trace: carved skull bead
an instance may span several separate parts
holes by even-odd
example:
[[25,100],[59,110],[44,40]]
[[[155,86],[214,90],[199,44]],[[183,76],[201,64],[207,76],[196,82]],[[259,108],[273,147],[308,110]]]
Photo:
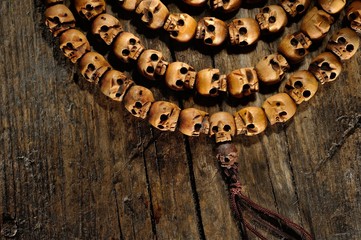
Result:
[[309,6],[311,1],[309,0],[281,0],[281,5],[288,14],[293,17],[303,14],[305,11]]
[[361,34],[361,0],[354,0],[349,6],[347,10],[347,17],[351,24],[350,27],[358,33]]
[[198,22],[196,34],[195,38],[198,39],[202,39],[205,44],[207,45],[214,46],[218,46],[222,44],[225,40],[227,36],[227,27],[226,23],[221,20],[218,19],[213,17],[204,17]]
[[242,69],[235,70],[231,72],[231,73],[227,75],[227,86],[229,94],[237,98],[241,98],[245,96],[248,96],[255,92],[259,91],[259,86],[258,79],[256,71],[252,68],[240,68]]
[[236,132],[236,129],[234,117],[230,113],[226,112],[219,112],[212,114],[209,120],[210,124],[210,132],[209,130],[210,137],[215,136],[215,139],[217,143],[231,141],[233,136],[235,136]]
[[295,115],[297,107],[295,103],[289,95],[285,93],[278,93],[266,99],[262,107],[264,109],[268,119],[271,125],[273,125],[276,123],[283,123],[289,120]]
[[116,1],[120,3],[120,7],[125,10],[128,11],[134,11],[139,4],[142,0],[118,0]]
[[170,102],[162,101],[157,101],[152,104],[148,116],[148,120],[151,125],[158,129],[162,131],[175,131],[177,124],[180,112],[181,109],[176,105]]
[[321,84],[322,84],[336,80],[339,74],[341,73],[342,69],[342,65],[339,59],[333,54],[329,52],[325,52],[320,54],[312,60],[308,70],[316,77]]
[[318,82],[314,76],[308,71],[304,70],[300,70],[292,74],[289,79],[286,83],[285,88],[285,92],[291,96],[296,103],[296,104],[300,104],[305,101],[309,101],[315,94],[318,88]]
[[150,90],[142,86],[133,85],[127,92],[124,97],[123,102],[125,107],[133,116],[144,119],[146,118],[152,103],[155,101],[153,94]]
[[97,84],[102,76],[103,76],[105,72],[111,69],[111,66],[104,57],[100,54],[96,52],[87,52],[81,59],[79,63],[79,68],[81,73],[87,81]]
[[261,30],[271,33],[275,33],[279,32],[283,30],[287,23],[287,17],[286,13],[283,8],[277,5],[270,5],[261,9],[260,13],[257,14],[256,17],[257,20]]
[[204,5],[209,1],[207,0],[184,0],[182,1],[191,6],[193,6],[198,7]]
[[336,14],[340,12],[345,6],[346,4],[346,0],[318,0],[319,5],[327,12],[331,14]]
[[310,11],[307,12],[302,21],[300,28],[300,30],[304,33],[313,41],[317,41],[323,39],[329,31],[331,26],[334,22],[334,18],[329,14],[322,10],[318,10],[317,7],[313,7]]
[[289,34],[284,37],[281,41],[278,48],[278,51],[286,57],[289,62],[294,63],[298,63],[302,61],[309,52],[308,50],[312,43],[310,39],[304,34],[300,32],[298,32],[294,34]]
[[45,23],[55,38],[63,32],[71,28],[75,28],[75,19],[72,13],[69,9],[69,8],[62,4],[57,4],[46,9],[45,14]]
[[168,64],[163,57],[163,55],[161,52],[154,50],[145,50],[140,56],[137,63],[138,69],[141,74],[145,77],[150,80],[155,80],[157,76],[162,76],[165,74]]
[[107,72],[106,72],[102,78],[100,84],[100,90],[101,90],[103,94],[116,101],[122,101],[124,96],[128,89],[132,86],[134,82],[130,79],[123,73],[119,71],[115,70],[111,70]]
[[342,60],[347,60],[351,58],[356,53],[358,49],[360,44],[360,40],[358,36],[355,32],[348,28],[342,28],[332,36],[328,43],[327,48],[328,49],[330,50]]
[[268,123],[266,115],[263,109],[258,107],[246,107],[235,113],[234,115],[237,131],[237,135],[241,135],[252,136],[262,133],[266,128]]
[[69,29],[61,35],[60,40],[60,48],[66,57],[70,59],[73,63],[76,63],[85,53],[90,51],[91,50],[90,45],[85,35],[81,32],[75,29]]
[[217,159],[222,167],[230,169],[237,161],[239,156],[238,153],[237,149],[233,143],[223,143],[217,146],[217,156],[216,154]]
[[105,11],[106,4],[104,0],[74,0],[74,5],[77,12],[78,12],[80,16],[89,21],[93,19]]
[[123,33],[119,34],[114,43],[113,49],[114,55],[118,58],[123,62],[128,63],[132,60],[134,61],[138,59],[140,55],[144,50],[144,46],[141,44],[140,39],[133,34],[129,32],[121,32]]
[[225,92],[227,89],[227,84],[226,75],[221,75],[219,69],[208,68],[202,70],[197,73],[196,78],[196,89],[199,94],[205,96],[218,96],[220,91]]
[[197,23],[195,19],[189,15],[184,13],[180,13],[182,14],[170,14],[167,19],[166,23],[164,25],[164,29],[168,32],[169,32],[171,38],[174,39],[179,42],[187,42],[191,40],[195,34],[196,33]]
[[101,14],[93,21],[92,26],[92,34],[103,40],[107,45],[111,45],[113,41],[119,33],[123,32],[123,29],[118,19],[113,16],[109,14]]
[[230,41],[232,45],[247,46],[251,45],[257,42],[260,36],[260,29],[258,24],[257,21],[251,18],[238,18],[240,19],[235,19],[230,23],[228,28]]
[[274,84],[282,80],[284,75],[289,69],[289,65],[287,61],[282,55],[278,54],[272,54],[265,57],[259,61],[255,68],[259,80],[266,84]]
[[159,0],[144,0],[139,3],[136,10],[136,13],[141,15],[141,19],[149,28],[154,29],[162,28],[169,14],[169,11],[165,5]]
[[213,10],[219,10],[225,13],[227,13],[235,11],[239,9],[241,5],[242,1],[240,0],[212,0],[211,3]]
[[196,74],[195,69],[191,66],[185,63],[181,62],[173,62],[168,65],[165,76],[165,81],[168,87],[172,89],[177,91],[181,91],[187,89],[193,89],[195,81]]
[[179,121],[179,131],[185,135],[190,136],[199,136],[201,132],[202,133],[207,134],[209,133],[209,115],[208,113],[195,108],[186,108],[180,112]]

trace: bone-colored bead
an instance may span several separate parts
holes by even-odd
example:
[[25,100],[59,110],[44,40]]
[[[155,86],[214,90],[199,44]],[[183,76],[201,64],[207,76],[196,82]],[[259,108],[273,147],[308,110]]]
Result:
[[232,71],[230,74],[227,75],[227,85],[228,93],[232,96],[238,98],[242,98],[242,97],[251,95],[253,93],[258,92],[259,88],[259,84],[257,74],[254,68],[243,68]]
[[123,62],[128,63],[132,61],[136,61],[144,50],[144,47],[141,42],[140,39],[133,34],[129,32],[123,32],[118,35],[114,42],[113,49],[115,56]]
[[178,130],[185,135],[190,136],[198,136],[201,134],[199,133],[208,134],[209,132],[209,115],[208,113],[195,108],[186,108],[180,112]]
[[172,89],[177,91],[181,91],[187,89],[193,89],[195,82],[196,73],[194,68],[191,66],[185,63],[181,62],[173,62],[168,65],[165,76],[165,82],[168,87]]
[[239,9],[242,3],[242,1],[240,0],[226,0],[228,1],[220,0],[212,0],[211,2],[211,6],[213,10],[220,11],[224,13],[228,13],[233,12]]
[[91,49],[90,45],[85,35],[81,32],[75,29],[69,29],[62,34],[59,41],[60,41],[60,48],[66,57],[70,59],[73,63],[76,63],[85,53],[90,51]]
[[336,14],[340,12],[345,6],[346,4],[346,0],[318,0],[319,5],[323,8],[323,10],[331,14]]
[[354,0],[349,6],[347,10],[346,16],[350,22],[350,27],[355,31],[360,34],[361,34],[361,0]]
[[197,93],[198,93],[203,96],[211,97],[218,96],[220,92],[226,92],[227,90],[227,82],[226,75],[221,75],[219,69],[207,68],[197,72],[196,79],[196,87]]
[[113,16],[109,14],[102,14],[95,18],[95,19],[92,24],[92,34],[96,36],[103,41],[108,45],[111,45],[113,41],[119,33],[123,32],[123,29],[119,20]]
[[214,136],[217,143],[231,141],[233,136],[235,136],[236,132],[236,127],[234,118],[231,113],[225,112],[218,112],[213,114],[212,114],[209,120],[210,124],[210,128],[209,133],[210,137]]
[[147,117],[147,113],[149,112],[151,105],[155,100],[153,96],[153,93],[148,89],[142,86],[133,85],[128,91],[127,91],[123,99],[123,102],[126,109],[134,116],[139,118],[144,119]]
[[107,72],[106,72],[102,78],[100,82],[100,89],[103,94],[116,101],[123,101],[123,98],[125,94],[134,83],[134,82],[123,73],[119,71],[115,70],[111,70]]
[[334,34],[331,38],[328,43],[327,48],[340,58],[342,61],[347,60],[354,56],[358,49],[360,45],[360,40],[356,32],[348,28],[342,28]]
[[136,9],[136,13],[140,15],[141,15],[141,21],[146,24],[145,25],[151,29],[157,29],[163,27],[164,24],[166,20],[169,15],[169,11],[167,7],[159,0],[144,0],[139,3],[139,4]]
[[183,0],[183,2],[191,6],[193,6],[197,7],[205,5],[208,1],[209,0]]
[[260,12],[256,16],[257,20],[261,30],[265,33],[277,33],[283,30],[287,24],[288,20],[287,15],[283,8],[281,6],[275,5],[268,5],[270,6],[263,7]]
[[335,81],[341,72],[342,70],[342,64],[340,60],[332,53],[328,52],[324,52],[315,57],[312,61],[310,65],[308,70],[312,73],[321,84],[326,84],[324,83]]
[[96,52],[88,52],[80,59],[79,66],[80,71],[83,77],[88,81],[92,83],[98,84],[99,80],[103,76],[105,72],[111,69],[111,66],[104,57],[100,54]]
[[238,18],[240,19],[235,19],[230,23],[228,27],[230,42],[233,45],[244,46],[248,46],[253,44],[257,42],[260,36],[260,29],[258,24],[257,21],[252,18]]
[[320,10],[316,7],[314,7],[309,11],[307,12],[302,21],[300,28],[300,30],[304,33],[313,41],[318,41],[322,39],[326,36],[330,29],[330,28],[334,21],[334,18],[329,14],[322,10]]
[[278,50],[283,56],[285,56],[290,63],[298,63],[302,61],[309,52],[308,50],[312,43],[310,39],[304,34],[302,32],[298,32],[294,34],[289,34],[284,37],[281,41],[279,45]]
[[263,109],[258,107],[246,107],[235,113],[234,115],[237,131],[237,135],[241,135],[252,136],[262,133],[266,128],[268,123],[266,115]]
[[48,28],[53,35],[55,37],[59,36],[61,33],[71,28],[75,28],[75,19],[72,13],[69,9],[69,8],[62,4],[57,4],[46,9],[45,14],[45,23]]
[[135,10],[139,4],[142,0],[117,0],[115,1],[120,3],[120,7],[125,10],[130,12],[131,11],[135,11]]
[[266,99],[262,107],[264,109],[268,119],[271,125],[273,125],[277,123],[283,123],[291,119],[295,114],[297,109],[297,105],[296,104],[288,94],[284,93],[278,93]]
[[196,32],[197,27],[197,23],[195,19],[189,15],[184,13],[179,13],[181,14],[170,14],[167,19],[163,27],[167,32],[169,32],[171,38],[174,39],[179,42],[189,42],[194,36]]
[[81,17],[89,21],[93,19],[104,12],[105,12],[106,5],[105,0],[74,0],[74,5],[76,10]]
[[138,59],[137,63],[138,69],[141,75],[150,80],[154,80],[165,74],[168,64],[165,60],[163,56],[162,52],[154,50],[148,49],[143,52]]
[[311,1],[309,0],[281,0],[281,5],[288,14],[293,17],[298,16],[302,14],[307,10],[309,6]]
[[296,104],[300,104],[305,101],[309,101],[315,94],[317,92],[318,86],[319,85],[317,80],[316,79],[313,75],[313,74],[306,70],[301,70],[292,74],[287,82],[286,81],[285,88],[285,92],[291,96],[292,98],[296,103]]
[[158,129],[162,131],[175,131],[179,117],[180,111],[181,109],[176,105],[170,102],[162,101],[157,101],[152,104],[152,105],[149,111],[148,118],[148,122],[153,126]]
[[211,46],[218,46],[222,44],[225,40],[227,36],[228,32],[227,26],[225,22],[219,19],[212,17],[203,17],[198,23],[195,38],[203,40],[204,44]]
[[280,82],[283,78],[284,74],[288,71],[290,67],[286,59],[280,54],[272,54],[265,57],[258,62],[255,68],[259,80],[266,84],[274,84]]

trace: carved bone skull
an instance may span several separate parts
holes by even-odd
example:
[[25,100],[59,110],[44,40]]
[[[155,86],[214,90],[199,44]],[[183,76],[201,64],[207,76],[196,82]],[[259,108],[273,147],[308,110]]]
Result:
[[121,60],[123,62],[128,63],[133,60],[134,61],[138,59],[140,55],[144,50],[144,46],[141,44],[140,39],[133,34],[129,32],[121,32],[123,33],[119,34],[114,43],[113,49],[115,56]]
[[124,97],[123,102],[126,109],[134,116],[139,118],[144,119],[146,118],[152,103],[155,101],[153,94],[150,90],[142,86],[133,85],[127,92]]
[[287,23],[287,16],[283,8],[277,5],[270,5],[261,9],[261,12],[256,15],[256,18],[259,24],[261,30],[271,33],[275,33],[279,32],[283,30]]
[[241,98],[245,96],[248,96],[255,92],[259,91],[259,86],[258,79],[256,71],[252,68],[240,68],[242,69],[235,70],[231,72],[231,73],[227,75],[227,86],[229,94],[237,98]]
[[228,143],[223,143],[218,146],[217,149],[217,156],[216,154],[217,159],[222,167],[230,169],[237,161],[239,157],[239,155],[237,149],[233,143],[230,143],[226,142]]
[[163,55],[161,52],[154,50],[148,49],[143,52],[140,56],[137,63],[138,68],[140,73],[145,77],[150,80],[155,80],[158,76],[162,76],[165,74],[168,64],[163,57]]
[[346,15],[351,24],[350,27],[358,33],[361,34],[361,0],[354,0],[349,6],[347,10],[347,14]]
[[356,53],[358,49],[360,44],[360,40],[357,34],[352,30],[348,28],[342,28],[332,36],[328,43],[327,48],[328,49],[330,50],[342,60],[347,60],[351,58]]
[[208,113],[195,108],[187,108],[183,110],[182,110],[179,117],[179,131],[188,136],[199,136],[201,132],[202,133],[207,134],[209,133],[209,115]]
[[139,4],[136,9],[136,13],[141,15],[141,19],[149,28],[154,29],[162,28],[169,14],[168,8],[159,0],[144,0],[139,3]]
[[274,84],[282,80],[284,75],[289,69],[289,65],[287,61],[282,55],[278,54],[272,54],[265,57],[259,61],[255,68],[259,80],[266,84]]
[[296,112],[297,107],[295,103],[289,95],[285,93],[279,93],[267,98],[262,107],[264,109],[268,119],[271,125],[273,125],[276,123],[283,123],[289,120],[293,117]]
[[296,104],[300,104],[305,101],[309,101],[315,94],[318,88],[318,82],[314,76],[309,71],[305,70],[301,70],[292,74],[287,82],[286,81],[285,88],[285,92],[291,96],[296,103]]
[[334,18],[329,14],[322,10],[318,10],[317,7],[313,7],[310,11],[307,12],[302,21],[300,28],[300,30],[308,36],[309,36],[312,41],[317,41],[323,39],[329,31],[331,26],[334,22]]
[[162,131],[175,131],[177,124],[180,112],[181,109],[176,105],[170,102],[162,101],[157,101],[152,104],[148,116],[148,122],[153,126],[158,129]]
[[168,32],[169,32],[171,38],[174,39],[179,42],[188,42],[192,39],[196,32],[197,24],[196,20],[194,18],[187,14],[183,13],[179,14],[171,14],[169,15],[163,28]]
[[219,10],[224,13],[227,13],[235,11],[239,9],[241,5],[242,1],[240,0],[212,0],[211,3],[213,10]]
[[339,59],[333,54],[329,52],[325,52],[320,54],[312,60],[308,70],[316,77],[321,84],[322,84],[336,80],[339,74],[341,73],[342,69],[342,65]]
[[105,11],[106,4],[104,0],[74,0],[74,5],[77,12],[78,12],[80,16],[89,21],[93,19]]
[[205,44],[207,45],[214,46],[218,46],[222,44],[225,40],[227,36],[227,32],[228,32],[226,23],[221,20],[218,19],[213,17],[204,17],[198,22],[196,34],[195,38],[198,39],[202,39]]
[[230,41],[232,45],[247,46],[251,45],[255,43],[256,43],[260,36],[260,30],[257,21],[251,18],[240,18],[238,19],[234,19],[229,25],[229,29],[228,27]]
[[233,136],[235,136],[236,132],[236,128],[234,118],[231,113],[225,112],[219,112],[212,114],[209,120],[210,124],[210,129],[209,133],[211,137],[215,136],[215,139],[217,143],[231,141]]
[[46,9],[45,14],[45,23],[55,38],[63,32],[71,28],[75,28],[75,19],[71,11],[65,5],[61,4],[57,4]]
[[311,1],[309,0],[281,0],[281,5],[290,16],[295,17],[295,16],[303,14],[305,11],[309,6]]
[[210,97],[218,96],[220,91],[225,92],[227,89],[227,84],[226,75],[221,75],[219,69],[208,68],[202,70],[197,73],[196,78],[196,87],[197,93],[198,93],[203,96],[212,96]]
[[124,96],[129,89],[133,84],[134,82],[121,72],[116,70],[111,70],[107,72],[106,72],[100,82],[100,90],[101,90],[103,94],[116,101],[122,101]]
[[81,59],[79,63],[80,72],[84,77],[87,81],[97,84],[106,71],[110,70],[111,68],[110,64],[107,61],[102,55],[96,52],[87,52]]
[[113,41],[119,33],[123,32],[123,29],[118,19],[113,16],[109,14],[101,14],[93,21],[92,26],[92,34],[103,40],[107,45],[111,45]]
[[318,0],[319,5],[323,8],[323,10],[331,14],[336,14],[340,12],[345,6],[346,4],[346,0]]
[[90,51],[91,50],[90,45],[85,35],[81,32],[75,29],[69,29],[61,35],[60,40],[60,48],[66,57],[70,59],[73,63],[76,63],[85,53]]
[[286,57],[289,62],[294,63],[300,63],[309,52],[308,50],[312,43],[310,39],[304,34],[300,32],[298,32],[298,33],[286,35],[281,41],[278,48],[278,51]]
[[257,107],[246,107],[235,113],[234,116],[237,130],[237,134],[240,135],[253,136],[259,134],[265,130],[268,124],[267,119],[265,112],[261,108]]
[[168,65],[165,76],[165,81],[168,87],[172,89],[177,91],[181,91],[187,89],[193,89],[195,81],[196,74],[195,69],[191,66],[185,63],[181,62],[173,62]]

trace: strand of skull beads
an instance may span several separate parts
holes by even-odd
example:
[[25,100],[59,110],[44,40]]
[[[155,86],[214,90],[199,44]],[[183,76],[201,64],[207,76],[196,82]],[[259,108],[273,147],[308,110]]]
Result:
[[[266,100],[263,109],[254,107],[245,108],[235,114],[234,119],[231,114],[223,112],[213,114],[209,119],[207,113],[193,108],[181,110],[172,103],[161,101],[155,102],[152,93],[144,87],[137,86],[121,72],[112,69],[102,55],[90,51],[90,46],[83,34],[75,29],[69,29],[75,26],[74,18],[69,21],[61,21],[59,17],[72,17],[72,12],[55,0],[59,4],[55,5],[57,15],[53,13],[53,7],[49,7],[46,13],[47,24],[55,35],[60,35],[60,45],[63,51],[74,63],[81,58],[79,66],[84,77],[89,81],[99,84],[103,93],[118,101],[124,100],[125,106],[133,115],[143,118],[148,117],[148,121],[155,127],[161,130],[174,131],[178,121],[180,131],[186,135],[197,136],[202,132],[217,136],[215,141],[219,144],[217,157],[224,171],[225,179],[229,187],[232,208],[238,220],[242,221],[243,226],[262,239],[266,239],[257,227],[262,226],[264,231],[288,239],[311,239],[312,237],[302,228],[283,217],[259,206],[242,194],[241,185],[239,181],[236,161],[238,157],[235,146],[229,142],[236,133],[250,136],[262,132],[267,127],[267,117],[271,124],[288,121],[296,113],[296,104],[309,100],[317,90],[318,84],[316,79],[323,83],[335,80],[340,72],[342,66],[340,60],[346,60],[355,54],[359,45],[359,40],[356,34],[349,29],[342,29],[332,37],[327,47],[332,52],[326,52],[321,54],[313,60],[308,71],[299,71],[293,74],[286,85],[285,93],[277,94]],[[279,51],[292,63],[302,61],[312,41],[322,39],[328,31],[333,19],[326,11],[315,8],[307,13],[301,26],[302,33],[289,35],[280,44]],[[276,63],[283,62],[287,65],[287,61],[279,53],[272,58],[267,57],[256,66],[256,71],[250,68],[236,70],[227,76],[228,90],[231,95],[232,89],[236,89],[244,95],[249,88],[243,89],[245,85],[252,86],[250,80],[260,78],[264,83],[260,69],[268,66],[275,68]],[[110,15],[100,14],[104,11],[100,12],[88,19],[95,19],[93,23],[92,32],[105,42],[111,44],[115,38],[114,49],[116,53],[117,41],[124,33],[118,20]],[[138,69],[142,72],[153,72],[158,67],[159,54],[154,54],[154,50],[145,50],[138,40],[134,39],[134,34],[126,43],[128,51],[133,51],[128,46],[133,38],[132,48],[139,43],[134,60],[138,60]],[[360,32],[359,16],[361,1],[354,1],[348,8],[348,17],[354,30]],[[173,63],[160,64],[166,68],[165,72],[172,71],[164,75],[166,79],[183,72],[191,80],[189,72],[190,67],[186,68],[183,62],[175,71],[170,70]],[[202,92],[197,86],[205,79],[215,81],[215,74],[204,76],[200,74],[203,70],[196,75],[194,69],[192,70],[197,91]],[[150,60],[158,63],[153,66],[153,71],[148,71],[141,65]],[[329,8],[320,5],[330,13],[339,12],[344,6]],[[272,83],[282,80],[283,72],[277,72],[278,76]],[[212,88],[203,95],[212,96]],[[247,239],[246,231],[242,229],[243,235]],[[109,26],[109,18],[114,20]],[[320,31],[320,18],[323,27]],[[286,50],[282,50],[282,45],[286,46]],[[76,9],[77,3],[85,1],[75,1]],[[48,3],[56,4],[52,0]],[[144,54],[148,51],[153,51],[148,54]],[[294,53],[303,53],[298,56]],[[94,10],[88,7],[88,11]]]

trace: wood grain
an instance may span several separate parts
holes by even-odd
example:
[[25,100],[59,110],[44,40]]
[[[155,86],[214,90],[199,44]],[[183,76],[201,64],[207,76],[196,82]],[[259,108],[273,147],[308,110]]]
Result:
[[[111,102],[95,87],[87,83],[77,72],[77,68],[61,55],[57,40],[53,39],[43,23],[44,7],[40,0],[1,0],[0,6],[0,235],[3,240],[12,237],[16,239],[242,239],[230,209],[226,187],[223,182],[215,155],[213,140],[205,136],[189,138],[177,133],[164,133],[152,128],[145,122],[133,118],[119,103]],[[254,201],[284,215],[308,229],[318,239],[361,239],[361,233],[361,69],[361,50],[355,57],[343,64],[343,72],[336,82],[322,86],[312,100],[299,106],[295,119],[283,125],[269,126],[264,134],[249,138],[238,136],[234,140],[240,153],[240,177],[246,194]],[[260,41],[256,47],[244,51],[226,47],[214,49],[206,48],[195,41],[182,46],[170,40],[164,31],[150,31],[141,26],[135,15],[122,12],[113,5],[108,6],[108,12],[113,12],[121,21],[125,29],[138,35],[146,47],[162,51],[167,60],[187,62],[198,70],[213,66],[226,73],[238,68],[253,66],[262,57],[275,51],[282,35],[298,30],[300,21],[291,22],[279,37]],[[262,87],[260,94],[245,101],[205,100],[187,93],[178,94],[165,88],[162,82],[147,82],[141,78],[131,65],[124,66],[109,53],[109,60],[115,68],[127,71],[137,83],[150,87],[158,100],[167,100],[185,107],[195,106],[210,113],[222,110],[234,112],[246,105],[261,106],[264,100],[278,89]],[[213,13],[208,9],[190,9],[179,1],[167,1],[167,5],[172,12],[188,12],[197,19]],[[313,58],[325,48],[325,40],[295,69],[305,69]],[[254,17],[258,9],[241,8],[235,16],[230,15],[223,19],[229,21],[235,17]],[[342,13],[332,28],[330,35],[344,25]],[[95,43],[95,49],[105,55],[110,49]]]

